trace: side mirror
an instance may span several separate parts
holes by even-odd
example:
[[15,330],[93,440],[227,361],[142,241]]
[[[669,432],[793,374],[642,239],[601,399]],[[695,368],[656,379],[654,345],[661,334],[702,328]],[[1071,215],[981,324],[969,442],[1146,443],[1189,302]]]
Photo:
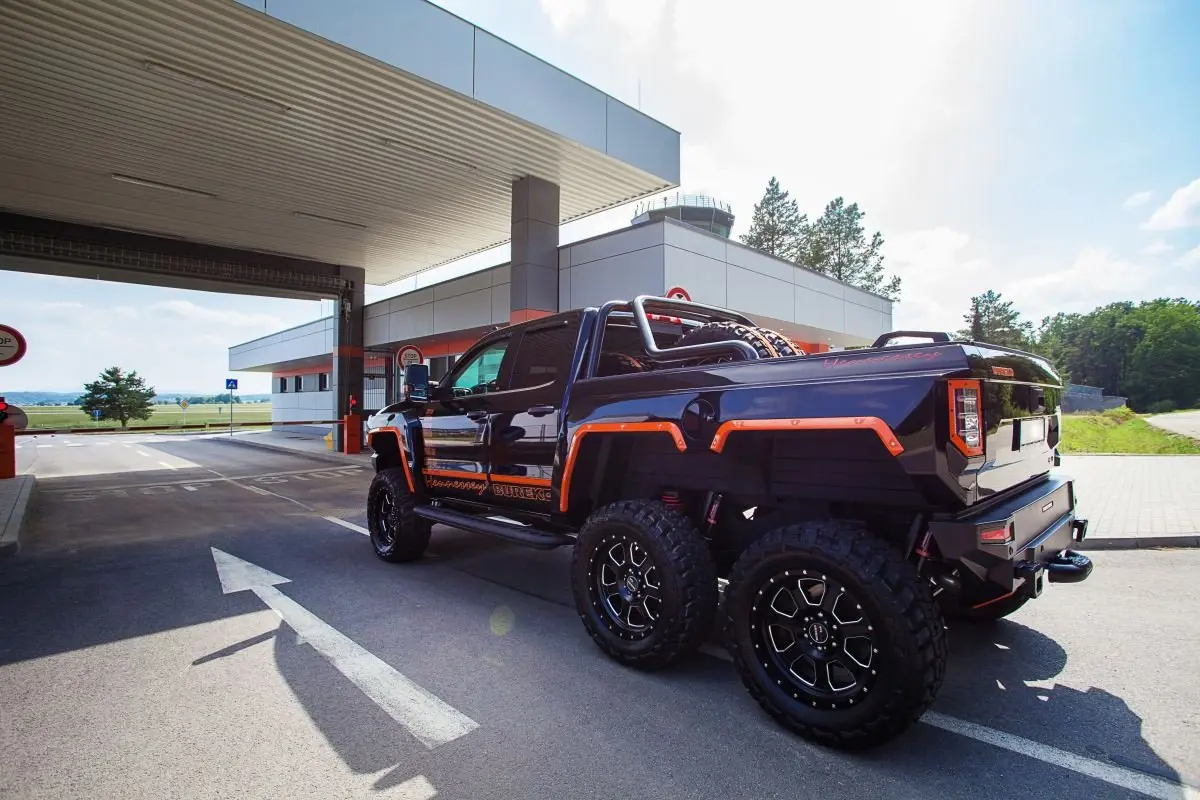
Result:
[[407,399],[419,401],[425,401],[429,399],[430,382],[429,377],[429,367],[424,364],[412,364],[405,367],[404,377],[405,383],[405,391]]

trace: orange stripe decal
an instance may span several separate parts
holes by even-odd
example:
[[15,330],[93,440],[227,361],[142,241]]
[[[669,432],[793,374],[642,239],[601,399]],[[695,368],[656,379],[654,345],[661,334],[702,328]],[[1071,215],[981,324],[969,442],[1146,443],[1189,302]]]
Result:
[[729,435],[735,431],[777,431],[800,430],[845,430],[862,429],[874,431],[892,456],[899,456],[904,450],[891,428],[882,420],[876,417],[830,417],[828,418],[797,418],[726,421],[719,426],[709,449],[719,454],[723,450]]
[[426,469],[423,474],[458,479],[468,479],[483,482],[487,480],[496,483],[545,487],[549,487],[552,482],[548,479],[513,475],[491,474],[459,470],[437,469]]
[[626,423],[584,423],[575,430],[572,437],[560,487],[560,511],[566,513],[568,506],[571,477],[582,438],[591,433],[669,433],[678,451],[683,452],[688,448],[682,433],[677,424],[670,422],[628,422]]

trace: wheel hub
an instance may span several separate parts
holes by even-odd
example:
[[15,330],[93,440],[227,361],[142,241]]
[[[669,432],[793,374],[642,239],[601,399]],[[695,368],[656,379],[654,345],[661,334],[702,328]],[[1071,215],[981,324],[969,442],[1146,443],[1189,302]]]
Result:
[[642,544],[628,535],[614,533],[603,540],[595,551],[589,569],[589,579],[593,607],[608,628],[623,639],[638,640],[652,634],[661,609],[662,598],[657,567]]
[[823,709],[847,708],[863,700],[877,680],[879,663],[873,623],[860,602],[834,577],[820,570],[787,570],[763,582],[751,610],[751,632],[759,662],[773,683],[789,692],[794,700]]

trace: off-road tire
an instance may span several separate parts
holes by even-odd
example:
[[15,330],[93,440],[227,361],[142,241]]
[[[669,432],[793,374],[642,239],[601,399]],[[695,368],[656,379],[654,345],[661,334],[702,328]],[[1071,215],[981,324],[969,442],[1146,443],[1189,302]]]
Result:
[[756,329],[772,346],[777,352],[779,357],[802,355],[806,353],[794,342],[786,336],[768,328],[756,327]]
[[[842,520],[793,524],[768,533],[746,549],[735,564],[725,594],[725,627],[728,647],[748,691],[771,716],[798,735],[824,745],[850,750],[874,747],[899,735],[922,715],[935,698],[945,675],[947,652],[945,627],[930,587],[898,551],[857,524]],[[762,636],[759,619],[762,602],[774,608],[783,586],[810,587],[807,582],[822,582],[822,596],[833,580],[856,599],[860,617],[852,623],[840,620],[843,637],[850,626],[871,631],[862,683],[856,682],[857,702],[820,699],[806,691],[802,682],[785,683],[789,676],[767,662],[778,662],[764,648],[780,649],[774,637]],[[849,645],[848,637],[833,654],[839,658]],[[798,607],[795,617],[812,610]]]
[[[573,594],[577,611],[589,635],[606,654],[620,664],[645,670],[660,669],[697,649],[711,632],[719,600],[715,568],[706,542],[691,519],[655,500],[624,500],[598,509],[587,519],[574,544],[571,572]],[[661,591],[659,614],[649,633],[637,639],[614,622],[595,587],[598,557],[628,541],[634,542],[652,559]]]
[[[751,345],[762,359],[773,358],[797,354],[797,350],[793,349],[786,338],[776,332],[761,328],[744,325],[739,323],[726,321],[706,324],[685,333],[675,342],[674,347],[732,341],[742,341]],[[732,355],[697,356],[695,363],[718,363],[733,360]]]
[[[375,554],[383,560],[395,563],[413,561],[421,557],[429,542],[432,522],[415,515],[416,502],[409,489],[402,468],[394,467],[379,471],[374,477],[368,491],[367,508],[368,531]],[[388,536],[389,530],[394,531],[394,535]],[[384,509],[390,500],[390,509]]]
[[938,596],[940,608],[945,618],[980,624],[995,622],[1012,614],[1024,606],[1029,599],[1028,595],[1015,594],[999,599],[977,608],[972,607],[973,603],[962,595],[954,596],[944,592]]

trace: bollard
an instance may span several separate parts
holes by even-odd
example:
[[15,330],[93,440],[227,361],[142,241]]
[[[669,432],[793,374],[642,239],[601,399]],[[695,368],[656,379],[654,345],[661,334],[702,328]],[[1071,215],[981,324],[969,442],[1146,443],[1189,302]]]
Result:
[[16,462],[15,429],[12,425],[5,423],[0,423],[0,479],[16,478]]

